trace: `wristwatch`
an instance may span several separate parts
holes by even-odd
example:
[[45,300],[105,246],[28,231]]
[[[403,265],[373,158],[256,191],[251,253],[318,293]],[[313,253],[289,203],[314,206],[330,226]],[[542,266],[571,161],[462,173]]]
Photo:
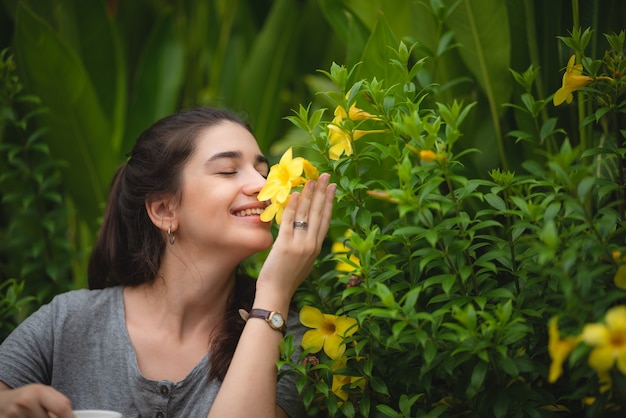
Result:
[[283,336],[286,334],[286,327],[285,320],[283,316],[280,312],[276,311],[270,311],[262,309],[253,309],[248,313],[248,318],[258,318],[263,319],[269,324],[271,328],[281,332]]

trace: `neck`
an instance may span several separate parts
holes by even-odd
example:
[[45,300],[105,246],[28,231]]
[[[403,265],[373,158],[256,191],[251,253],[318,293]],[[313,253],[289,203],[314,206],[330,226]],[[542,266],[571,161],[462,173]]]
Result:
[[174,255],[170,252],[166,252],[160,268],[154,281],[132,288],[127,288],[125,292],[128,304],[126,309],[141,310],[143,318],[151,318],[158,326],[168,330],[173,335],[178,335],[182,340],[190,333],[211,331],[222,319],[227,306],[228,300],[234,289],[235,282],[234,265],[225,270],[223,261],[204,261],[193,264]]

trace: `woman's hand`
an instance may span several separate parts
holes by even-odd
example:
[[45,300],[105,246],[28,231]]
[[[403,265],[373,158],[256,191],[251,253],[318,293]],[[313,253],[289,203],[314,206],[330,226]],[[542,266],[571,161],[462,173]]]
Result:
[[52,417],[61,418],[75,418],[71,405],[70,400],[65,396],[51,387],[40,384],[31,384],[15,389],[11,389],[0,381],[0,418],[48,418]]
[[[317,181],[309,181],[300,193],[294,193],[286,205],[283,215],[277,238],[260,272],[257,284],[257,297],[255,302],[261,299],[265,302],[272,303],[272,299],[276,299],[275,303],[280,306],[288,305],[297,288],[309,275],[320,250],[329,228],[336,187],[336,184],[329,184],[330,175],[322,174]],[[262,306],[269,309],[274,306]]]

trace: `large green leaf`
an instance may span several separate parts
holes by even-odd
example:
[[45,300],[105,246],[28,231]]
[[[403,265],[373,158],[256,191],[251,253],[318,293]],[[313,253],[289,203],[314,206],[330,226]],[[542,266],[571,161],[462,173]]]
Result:
[[362,58],[363,51],[372,31],[376,21],[375,16],[376,4],[371,2],[365,2],[361,1],[358,5],[354,5],[352,1],[321,0],[320,5],[325,17],[339,37],[345,43],[346,53],[345,62],[339,63],[351,67],[358,63]]
[[114,152],[119,153],[126,119],[127,101],[127,81],[126,68],[120,39],[113,20],[108,15],[103,1],[96,5],[82,0],[73,0],[76,19],[76,26],[79,45],[77,51],[94,88],[104,113],[112,122],[113,131],[111,139]]
[[177,108],[179,101],[184,72],[184,46],[179,34],[175,29],[174,16],[165,16],[154,27],[153,32],[148,40],[136,65],[136,69],[133,78],[133,89],[130,93],[128,122],[123,147],[124,152],[130,150],[137,136],[145,129],[158,119],[174,112]]
[[79,57],[44,20],[36,15],[21,3],[16,16],[15,48],[17,65],[28,91],[37,94],[49,110],[42,118],[43,125],[48,127],[48,141],[55,157],[67,161],[68,166],[64,173],[64,180],[77,207],[79,215],[95,228],[97,218],[105,201],[106,191],[116,165],[112,144],[113,130],[111,120],[106,117],[91,81]]
[[494,109],[499,114],[502,110],[500,106],[510,98],[512,82],[509,70],[510,66],[510,36],[507,9],[505,2],[498,0],[485,0],[477,1],[463,0],[450,15],[446,23],[454,32],[456,40],[460,45],[459,52],[465,64],[477,80]]
[[262,149],[267,149],[273,139],[272,137],[281,118],[286,114],[280,105],[281,99],[281,93],[294,68],[296,48],[300,47],[297,34],[299,32],[301,15],[298,11],[299,4],[291,0],[278,0],[273,3],[271,11],[253,45],[245,66],[241,71],[240,86],[236,99],[235,105],[240,109],[248,112],[254,116],[253,124],[256,136]]
[[397,58],[393,51],[399,46],[399,42],[390,27],[384,15],[379,14],[370,37],[363,51],[362,59],[362,63],[357,69],[356,75],[358,79],[369,79],[376,78],[379,80],[384,79],[387,87],[404,81],[399,73],[398,74],[390,64],[391,58]]
[[[479,1],[461,0],[446,20],[446,24],[454,33],[456,41],[460,44],[458,51],[465,65],[473,75],[480,86],[489,104],[490,113],[501,164],[504,169],[508,169],[507,161],[500,124],[500,116],[503,111],[502,105],[509,101],[512,90],[512,82],[509,70],[510,66],[510,35],[506,3],[500,0],[485,0]],[[450,0],[446,0],[449,7],[454,3]]]

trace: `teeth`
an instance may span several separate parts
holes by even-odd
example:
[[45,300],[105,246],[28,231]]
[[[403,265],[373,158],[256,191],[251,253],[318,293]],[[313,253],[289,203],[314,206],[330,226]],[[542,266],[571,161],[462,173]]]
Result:
[[265,209],[258,208],[254,208],[252,209],[248,209],[236,212],[235,215],[235,216],[239,216],[244,217],[242,216],[260,215],[263,211]]

